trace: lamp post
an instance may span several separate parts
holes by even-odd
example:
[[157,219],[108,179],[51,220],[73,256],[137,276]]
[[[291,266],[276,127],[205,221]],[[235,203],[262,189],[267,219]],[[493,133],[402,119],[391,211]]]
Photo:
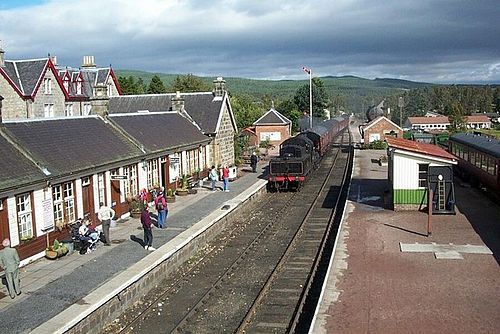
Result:
[[309,105],[310,113],[310,128],[312,128],[313,124],[312,118],[313,120],[312,103],[312,71],[310,68],[304,67],[303,66],[303,70],[307,73],[309,74],[309,101],[310,107]]

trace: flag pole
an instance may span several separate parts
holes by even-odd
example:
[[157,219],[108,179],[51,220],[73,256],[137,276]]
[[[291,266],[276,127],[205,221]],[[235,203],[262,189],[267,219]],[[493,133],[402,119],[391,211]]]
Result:
[[312,71],[313,70],[309,69],[309,89],[310,97],[309,95],[310,109],[310,127],[312,130],[313,124],[313,120],[312,103]]

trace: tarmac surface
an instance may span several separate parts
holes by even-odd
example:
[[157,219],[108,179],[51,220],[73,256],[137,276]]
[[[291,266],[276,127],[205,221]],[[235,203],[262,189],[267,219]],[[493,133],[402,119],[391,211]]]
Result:
[[427,214],[423,212],[395,212],[390,208],[386,166],[380,166],[373,161],[386,153],[381,150],[356,150],[355,162],[349,198],[328,279],[311,333],[500,333],[500,207],[478,191],[456,180],[455,185],[456,215],[433,215],[432,220],[432,236],[427,236]]
[[[73,304],[80,302],[93,291],[136,263],[153,261],[161,250],[147,251],[142,246],[143,232],[139,219],[129,218],[117,222],[115,227],[110,228],[111,247],[105,247],[101,242],[95,251],[89,254],[81,255],[76,252],[56,260],[40,259],[21,268],[20,273],[22,294],[14,299],[9,298],[6,286],[1,286],[0,297],[0,333],[27,333],[60,313]],[[229,192],[221,192],[222,182],[218,182],[218,190],[213,192],[209,189],[208,182],[194,194],[176,197],[176,203],[169,203],[169,213],[167,219],[167,228],[163,229],[153,228],[153,246],[158,248],[173,240],[183,232],[213,212],[220,210],[227,203],[246,190],[255,186],[263,177],[263,167],[267,164],[265,160],[259,163],[258,173],[251,173],[250,167],[244,167],[238,172],[239,176],[236,180],[230,183]],[[156,256],[147,257],[156,252]]]

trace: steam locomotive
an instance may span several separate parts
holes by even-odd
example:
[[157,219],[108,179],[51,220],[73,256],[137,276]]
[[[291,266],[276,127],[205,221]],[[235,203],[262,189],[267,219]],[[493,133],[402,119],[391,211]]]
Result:
[[288,139],[281,143],[279,157],[271,159],[269,166],[268,182],[267,187],[268,191],[299,190],[308,176],[315,168],[320,160],[326,153],[328,148],[335,138],[347,128],[349,124],[349,115],[343,115],[320,123],[307,130],[303,131],[295,136]]

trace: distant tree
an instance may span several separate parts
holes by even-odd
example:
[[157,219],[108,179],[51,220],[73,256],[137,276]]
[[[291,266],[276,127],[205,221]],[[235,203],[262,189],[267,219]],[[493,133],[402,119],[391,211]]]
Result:
[[158,75],[154,75],[152,78],[147,90],[148,94],[159,94],[166,93],[166,89],[161,79]]
[[293,132],[297,132],[299,128],[298,124],[298,120],[300,119],[303,114],[298,108],[294,101],[290,100],[286,100],[279,102],[276,106],[276,110],[292,121],[292,130]]
[[[312,102],[313,116],[324,118],[325,117],[324,110],[330,105],[330,101],[325,89],[322,81],[318,78],[313,78],[312,83]],[[296,92],[294,96],[294,102],[297,106],[300,111],[309,113],[309,102],[310,98],[309,83],[300,87]]]
[[210,91],[211,87],[207,84],[199,77],[192,74],[184,75],[178,75],[174,80],[174,81],[169,89],[170,91],[174,92],[178,91],[183,92],[205,92]]
[[146,85],[141,77],[139,77],[137,82],[136,85],[136,94],[145,94],[147,90],[147,86]]
[[242,94],[238,95],[231,95],[231,106],[236,118],[237,125],[239,129],[243,129],[249,126],[259,118],[263,115],[263,110],[257,106],[249,95]]
[[460,104],[456,102],[452,102],[446,111],[450,124],[450,131],[453,132],[458,132],[465,131],[467,127],[466,119],[463,108]]

